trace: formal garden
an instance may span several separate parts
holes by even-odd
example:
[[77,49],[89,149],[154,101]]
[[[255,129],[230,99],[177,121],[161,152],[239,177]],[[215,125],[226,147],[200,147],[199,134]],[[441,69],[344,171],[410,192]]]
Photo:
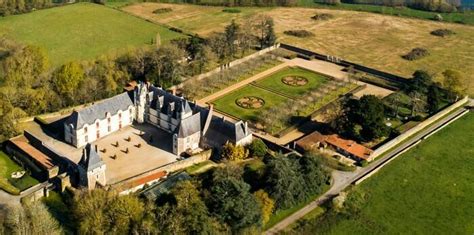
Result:
[[223,96],[212,102],[217,110],[233,117],[252,122],[257,129],[263,130],[270,134],[275,135],[293,125],[299,124],[316,111],[326,105],[338,99],[339,97],[356,88],[358,86],[348,80],[336,79],[308,70],[298,67],[287,67],[280,70],[230,93]]

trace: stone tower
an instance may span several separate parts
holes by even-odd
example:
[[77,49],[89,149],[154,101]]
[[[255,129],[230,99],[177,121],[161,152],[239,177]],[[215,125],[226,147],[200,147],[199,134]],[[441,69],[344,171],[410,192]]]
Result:
[[145,108],[147,97],[147,93],[148,93],[146,84],[142,82],[140,82],[135,89],[134,101],[135,105],[136,115],[135,120],[139,123],[144,123],[145,121]]

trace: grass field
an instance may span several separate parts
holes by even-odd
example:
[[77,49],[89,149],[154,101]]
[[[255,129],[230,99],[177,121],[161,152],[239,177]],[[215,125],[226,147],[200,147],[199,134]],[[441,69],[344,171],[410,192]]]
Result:
[[[214,108],[218,110],[236,117],[243,120],[252,121],[256,121],[258,116],[263,109],[282,104],[289,99],[274,93],[251,85],[246,86],[222,97],[213,102]],[[263,99],[265,103],[263,107],[259,109],[246,109],[241,107],[236,104],[236,100],[246,96],[256,96]]]
[[[353,11],[303,8],[244,8],[241,14],[222,13],[222,7],[210,7],[190,5],[180,5],[149,3],[126,6],[123,10],[156,22],[163,23],[202,35],[206,35],[215,31],[222,31],[225,25],[234,19],[241,22],[253,15],[261,12],[273,17],[275,21],[276,32],[279,37],[279,41],[291,44],[326,54],[337,56],[347,60],[392,73],[408,77],[417,69],[424,69],[436,75],[447,69],[461,70],[470,94],[474,94],[474,82],[469,82],[474,79],[474,26],[446,23]],[[416,47],[422,47],[430,50],[430,56],[416,61],[406,61],[400,57]],[[316,34],[313,38],[299,38],[283,35],[284,30],[304,29]],[[429,32],[442,28],[452,29],[457,34],[450,37],[443,38],[432,36]],[[316,13],[330,13],[336,18],[326,21],[315,21],[310,18]],[[159,15],[153,14],[152,10],[163,7],[172,7],[173,12]]]
[[394,16],[407,17],[429,20],[433,20],[433,19],[436,14],[440,14],[443,18],[444,21],[449,22],[465,24],[474,25],[474,11],[461,12],[449,13],[441,13],[418,10],[406,7],[394,7],[374,5],[356,4],[351,4],[343,3],[336,5],[332,5],[316,3],[312,0],[299,0],[299,6],[319,8],[330,9],[345,10],[360,11]]
[[32,186],[39,183],[37,180],[28,175],[23,176],[21,179],[17,180],[10,177],[13,172],[25,170],[20,166],[18,165],[5,154],[4,152],[0,151],[0,189],[2,189],[9,193],[14,194],[19,194],[19,192]]
[[[329,79],[325,76],[297,67],[293,68],[289,67],[281,70],[267,77],[256,82],[256,84],[270,90],[279,92],[291,97],[295,97],[296,98],[303,95],[311,89],[316,88],[328,80]],[[306,78],[308,82],[307,84],[300,86],[293,86],[287,85],[282,82],[282,78],[283,79],[290,76],[294,76]]]
[[[439,132],[385,167],[380,172],[357,187],[369,197],[358,215],[350,219],[342,219],[330,226],[319,224],[313,225],[313,229],[306,227],[305,232],[339,234],[474,234],[474,228],[474,181],[472,175],[474,168],[474,113],[470,113]],[[296,230],[297,235],[303,231]],[[449,142],[449,149],[445,146]]]
[[5,34],[10,37],[21,42],[39,46],[46,50],[53,65],[58,65],[71,60],[87,60],[95,58],[103,54],[120,52],[128,48],[143,46],[151,43],[158,33],[160,34],[162,43],[174,38],[180,37],[180,34],[171,31],[163,27],[105,6],[88,3],[78,3],[71,5],[36,11],[31,13],[4,17],[0,17],[0,35]]

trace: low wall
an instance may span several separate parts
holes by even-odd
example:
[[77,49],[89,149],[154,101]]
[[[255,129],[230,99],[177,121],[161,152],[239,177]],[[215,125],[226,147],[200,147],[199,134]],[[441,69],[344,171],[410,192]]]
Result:
[[125,194],[130,191],[131,187],[135,187],[133,191],[139,190],[140,185],[136,186],[132,186],[134,181],[153,174],[164,171],[168,173],[180,170],[205,161],[209,160],[212,154],[212,150],[207,150],[186,159],[168,164],[148,171],[132,177],[126,179],[120,182],[110,185],[113,188]]
[[468,101],[468,97],[466,97],[446,108],[417,125],[406,132],[393,139],[375,150],[372,155],[373,160],[388,150],[399,144],[409,137],[425,128],[444,116],[454,110],[464,105]]

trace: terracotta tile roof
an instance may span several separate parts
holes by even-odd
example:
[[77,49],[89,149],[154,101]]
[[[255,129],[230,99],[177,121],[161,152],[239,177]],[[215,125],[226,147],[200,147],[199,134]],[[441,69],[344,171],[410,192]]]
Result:
[[334,135],[329,135],[326,141],[329,144],[344,150],[345,151],[361,159],[368,160],[373,151],[365,146],[361,145],[356,142],[352,140],[348,140],[340,138],[338,135],[332,134]]
[[12,143],[29,156],[36,162],[40,164],[43,168],[48,169],[48,170],[54,167],[56,165],[52,162],[51,158],[46,155],[38,150],[28,143],[28,140],[23,136],[19,136],[21,137],[14,138],[10,140],[11,142]]
[[316,131],[304,137],[297,141],[296,140],[296,145],[306,150],[313,148],[318,143],[326,142],[327,136],[323,135],[320,133]]
[[134,187],[145,184],[152,181],[157,180],[166,176],[167,175],[166,171],[161,171],[154,173],[140,178],[132,182],[131,181],[132,187]]

